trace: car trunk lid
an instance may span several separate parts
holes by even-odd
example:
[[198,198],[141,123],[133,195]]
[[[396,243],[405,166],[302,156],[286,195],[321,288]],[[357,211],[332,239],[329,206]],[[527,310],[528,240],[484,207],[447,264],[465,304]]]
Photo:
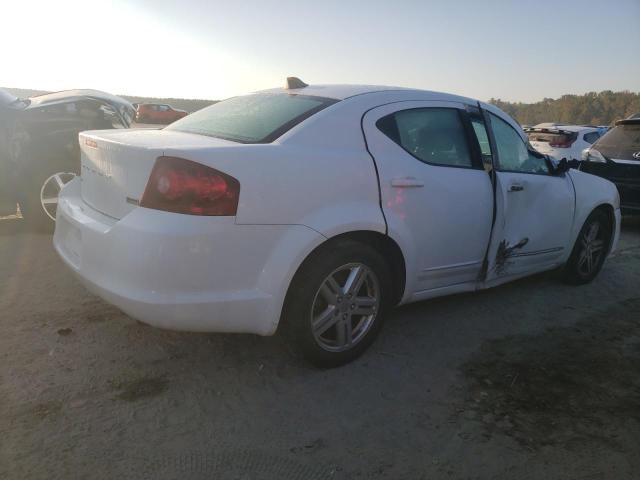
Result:
[[570,148],[577,139],[577,133],[568,131],[553,129],[527,129],[526,131],[531,145],[537,150],[542,153],[551,153],[557,148]]
[[94,209],[117,220],[123,217],[137,206],[142,195],[155,162],[168,149],[205,147],[233,144],[227,141],[204,136],[185,133],[145,129],[138,130],[96,131],[82,132],[79,137],[81,152],[81,192],[83,200]]

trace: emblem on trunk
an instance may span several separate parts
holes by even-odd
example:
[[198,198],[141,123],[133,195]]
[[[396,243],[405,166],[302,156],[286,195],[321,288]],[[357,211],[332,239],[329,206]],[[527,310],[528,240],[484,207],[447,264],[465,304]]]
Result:
[[640,151],[633,153],[633,157],[636,159],[640,160]]

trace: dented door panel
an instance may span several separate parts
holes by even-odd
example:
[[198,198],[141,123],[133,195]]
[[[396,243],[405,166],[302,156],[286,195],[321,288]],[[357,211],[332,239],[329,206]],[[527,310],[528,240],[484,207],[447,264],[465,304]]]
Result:
[[575,197],[570,178],[566,176],[539,175],[508,172],[496,172],[496,198],[497,216],[488,257],[487,283],[501,278],[505,279],[547,269],[559,264],[565,259],[569,247],[575,209]]

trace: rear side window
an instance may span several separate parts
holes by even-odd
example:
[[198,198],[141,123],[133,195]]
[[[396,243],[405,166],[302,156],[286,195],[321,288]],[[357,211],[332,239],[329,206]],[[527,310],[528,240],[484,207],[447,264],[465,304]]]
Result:
[[123,124],[122,120],[120,116],[115,110],[114,108],[108,105],[102,105],[99,109],[99,118],[105,122],[105,126],[100,128],[111,128],[116,129],[127,128],[127,126]]
[[396,112],[379,120],[376,124],[379,130],[413,156],[426,163],[443,166],[464,167],[472,168],[472,161],[467,142],[464,127],[458,110],[450,108],[420,108]]
[[584,139],[586,143],[593,144],[600,136],[601,135],[597,132],[591,132],[589,133],[584,134]]
[[305,119],[330,105],[338,100],[320,97],[288,94],[255,94],[236,97],[215,104],[192,114],[170,125],[166,129],[205,135],[243,143],[268,143],[274,140]]

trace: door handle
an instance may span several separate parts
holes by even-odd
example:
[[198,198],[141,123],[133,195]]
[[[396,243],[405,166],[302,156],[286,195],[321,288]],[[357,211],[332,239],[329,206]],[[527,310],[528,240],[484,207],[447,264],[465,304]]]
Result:
[[524,190],[524,186],[521,184],[511,184],[508,190],[510,192],[517,192],[522,191]]
[[401,177],[399,178],[395,178],[391,180],[392,187],[401,188],[422,187],[424,186],[424,182],[414,177]]

